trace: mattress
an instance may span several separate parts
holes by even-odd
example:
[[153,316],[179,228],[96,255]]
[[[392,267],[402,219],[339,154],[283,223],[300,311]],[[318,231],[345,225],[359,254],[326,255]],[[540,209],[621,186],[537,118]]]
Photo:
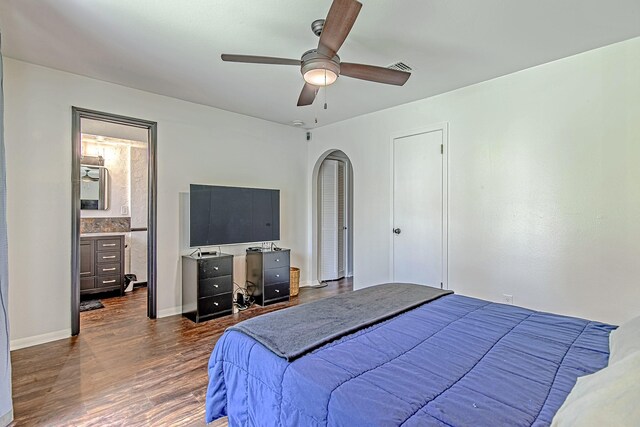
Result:
[[206,422],[228,415],[230,426],[547,426],[579,377],[595,372],[607,365],[609,352],[608,337],[614,326],[582,319],[567,317],[456,295],[449,295],[329,343],[291,362],[279,357],[251,338],[237,331],[226,331],[216,345],[209,362],[209,383],[206,399]]

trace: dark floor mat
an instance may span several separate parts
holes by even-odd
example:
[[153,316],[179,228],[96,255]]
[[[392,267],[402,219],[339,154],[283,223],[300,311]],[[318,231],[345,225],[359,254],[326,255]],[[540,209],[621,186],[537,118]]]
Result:
[[80,312],[95,310],[104,308],[104,305],[98,300],[90,300],[86,301],[81,301],[80,306]]

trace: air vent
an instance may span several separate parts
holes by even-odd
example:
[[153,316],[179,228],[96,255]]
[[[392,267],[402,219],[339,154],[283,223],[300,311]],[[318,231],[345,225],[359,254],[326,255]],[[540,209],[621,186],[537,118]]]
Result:
[[405,63],[400,61],[390,65],[386,68],[407,72],[413,71],[411,67]]

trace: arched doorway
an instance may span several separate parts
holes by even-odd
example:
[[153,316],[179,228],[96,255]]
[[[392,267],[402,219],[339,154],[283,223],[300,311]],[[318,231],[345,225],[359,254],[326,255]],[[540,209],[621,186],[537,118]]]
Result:
[[312,204],[313,229],[312,244],[313,251],[312,260],[312,283],[333,281],[345,278],[353,277],[353,171],[350,159],[342,150],[327,150],[317,161],[313,170],[312,193],[313,191]]

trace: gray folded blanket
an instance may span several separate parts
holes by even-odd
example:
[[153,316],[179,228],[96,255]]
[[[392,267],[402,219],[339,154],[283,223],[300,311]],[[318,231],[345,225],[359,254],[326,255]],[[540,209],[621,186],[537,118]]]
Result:
[[331,341],[392,317],[423,304],[452,293],[454,291],[413,284],[399,283],[387,283],[295,306],[282,310],[261,315],[232,326],[228,330],[241,332],[255,339],[277,355],[290,361]]

